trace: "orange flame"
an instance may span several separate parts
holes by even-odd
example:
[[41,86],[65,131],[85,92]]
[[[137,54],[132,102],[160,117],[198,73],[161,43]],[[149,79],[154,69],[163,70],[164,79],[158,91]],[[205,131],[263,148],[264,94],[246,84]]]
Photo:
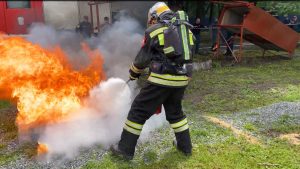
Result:
[[37,154],[39,155],[46,154],[48,151],[48,146],[46,144],[38,143]]
[[90,66],[78,71],[73,70],[68,61],[66,54],[58,47],[52,50],[48,50],[44,49],[38,45],[31,43],[20,37],[9,37],[0,33],[0,97],[3,98],[8,96],[17,100],[18,115],[16,121],[20,131],[25,131],[33,127],[40,125],[62,121],[82,106],[82,98],[88,95],[89,90],[106,77],[102,70],[103,62],[102,58],[98,51],[91,51],[87,45],[82,44],[82,50],[86,53],[90,60]]

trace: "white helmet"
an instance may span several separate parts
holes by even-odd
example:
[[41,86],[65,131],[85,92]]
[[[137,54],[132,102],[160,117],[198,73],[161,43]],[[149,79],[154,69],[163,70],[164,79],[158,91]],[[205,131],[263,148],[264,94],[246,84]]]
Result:
[[165,12],[169,12],[171,11],[167,5],[163,2],[159,2],[155,3],[149,10],[148,15],[148,22],[146,23],[150,24],[153,19],[156,19],[156,21],[158,17]]

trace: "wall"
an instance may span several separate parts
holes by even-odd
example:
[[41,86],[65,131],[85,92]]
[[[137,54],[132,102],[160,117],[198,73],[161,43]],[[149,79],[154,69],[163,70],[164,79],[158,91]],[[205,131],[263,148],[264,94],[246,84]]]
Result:
[[77,1],[43,1],[45,23],[53,26],[57,29],[75,29],[76,25],[78,25],[79,21],[79,13]]
[[[102,3],[98,5],[99,13],[99,18],[100,26],[103,22],[104,24],[104,17],[106,16],[110,18],[111,18],[111,12],[110,8],[111,4],[109,3]],[[88,5],[88,1],[78,1],[79,10],[80,20],[81,21],[83,20],[83,16],[88,16],[90,21],[91,21],[90,18],[91,20],[90,6]],[[93,14],[93,21],[94,29],[97,25],[96,5],[95,7],[95,5],[92,6]]]
[[[89,16],[90,21],[90,8],[87,1],[43,1],[45,22],[48,24],[52,25],[58,29],[74,29],[79,22],[83,20],[83,16]],[[149,9],[158,1],[112,1],[109,3],[103,3],[99,4],[99,16],[100,26],[104,21],[104,16],[108,16],[112,22],[112,14],[121,10],[127,10],[130,14],[132,16],[137,19],[142,26],[146,27],[147,16]],[[94,28],[97,26],[96,9],[93,5],[93,18]]]
[[113,12],[117,12],[124,9],[128,11],[130,15],[131,15],[138,20],[140,24],[144,27],[146,27],[148,11],[157,1],[112,1],[111,4],[111,11]]

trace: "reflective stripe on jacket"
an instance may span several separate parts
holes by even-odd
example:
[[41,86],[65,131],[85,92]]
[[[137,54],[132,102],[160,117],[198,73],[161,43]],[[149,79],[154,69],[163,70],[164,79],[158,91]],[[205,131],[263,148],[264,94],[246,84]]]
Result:
[[[132,71],[139,72],[136,70],[142,70],[149,66],[151,62],[164,62],[166,59],[166,53],[172,52],[172,48],[164,48],[165,43],[164,30],[168,29],[168,27],[161,23],[157,23],[146,30],[143,44],[134,61],[131,67]],[[188,76],[184,75],[169,74],[165,74],[156,72],[150,72],[148,79],[147,79],[150,83],[157,84],[169,87],[182,87],[188,85]],[[186,48],[190,45],[194,45],[194,38],[192,32],[185,30],[186,33],[184,43]],[[184,49],[184,57],[188,58],[191,53],[185,51],[190,49]]]

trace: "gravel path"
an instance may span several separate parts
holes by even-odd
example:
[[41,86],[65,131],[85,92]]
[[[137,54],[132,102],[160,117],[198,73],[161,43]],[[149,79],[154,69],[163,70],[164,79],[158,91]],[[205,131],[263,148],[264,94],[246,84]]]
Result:
[[86,162],[92,157],[97,160],[101,160],[106,151],[96,147],[98,146],[95,146],[84,150],[79,153],[81,154],[77,156],[71,160],[62,160],[59,156],[53,157],[56,158],[51,161],[52,162],[47,162],[46,160],[28,159],[25,155],[21,155],[16,158],[16,159],[5,165],[0,167],[2,169],[19,169],[36,168],[34,169],[43,168],[51,168],[55,169],[60,168],[66,169],[66,168],[70,169],[71,168],[78,168],[81,166],[85,165]]
[[[52,158],[52,160],[47,162],[48,161],[39,159],[32,158],[34,159],[28,159],[27,155],[22,154],[18,155],[16,159],[0,167],[0,169],[26,169],[30,168],[39,169],[66,169],[79,168],[85,166],[89,160],[97,161],[101,161],[105,155],[110,151],[104,150],[100,145],[96,145],[88,148],[83,148],[78,155],[71,159],[63,159],[58,155]],[[169,130],[166,125],[157,131],[151,132],[146,142],[142,144],[138,144],[136,153],[136,157],[142,158],[146,164],[148,160],[147,153],[152,151],[153,145],[159,145],[156,147],[159,151],[156,158],[159,158],[166,151],[172,148],[171,143],[174,135],[170,128]],[[168,146],[164,146],[163,142],[168,141],[171,144]],[[132,161],[135,163],[138,159],[136,158]]]
[[[71,159],[63,159],[61,155],[57,155],[47,162],[46,160],[36,159],[36,156],[30,159],[27,154],[15,152],[17,153],[14,159],[4,165],[0,165],[0,169],[25,169],[30,168],[39,169],[39,168],[43,169],[45,168],[62,169],[79,168],[85,166],[87,162],[91,160],[96,161],[101,161],[105,155],[109,152],[100,145],[94,145],[93,147],[83,148],[80,151],[76,156]],[[135,158],[134,161],[137,161],[141,159],[146,163],[150,161],[147,156],[147,153],[154,151],[153,149],[153,145],[159,145],[154,148],[159,151],[156,155],[159,159],[162,153],[169,150],[172,146],[171,144],[174,137],[173,131],[169,127],[166,122],[164,125],[159,119],[157,119],[152,121],[151,125],[163,126],[157,131],[150,132],[148,136],[143,135],[139,141],[144,142],[143,144],[138,144],[136,154],[139,158]],[[0,150],[0,154],[3,153],[8,154],[13,153],[19,149],[23,145],[19,143],[17,138],[12,140],[7,144],[7,148]],[[145,130],[152,131],[154,126],[146,126]],[[166,140],[170,145],[166,146],[163,145]],[[12,111],[11,109],[6,111]]]
[[282,118],[287,117],[285,123],[285,124],[290,125],[300,125],[300,102],[279,102],[281,103],[276,103],[271,105],[255,109],[245,112],[239,112],[231,114],[232,115],[224,114],[217,117],[232,124],[236,127],[240,129],[245,129],[245,125],[250,124],[256,125],[254,126],[258,128],[258,131],[265,131],[271,128],[273,124],[275,124]]

